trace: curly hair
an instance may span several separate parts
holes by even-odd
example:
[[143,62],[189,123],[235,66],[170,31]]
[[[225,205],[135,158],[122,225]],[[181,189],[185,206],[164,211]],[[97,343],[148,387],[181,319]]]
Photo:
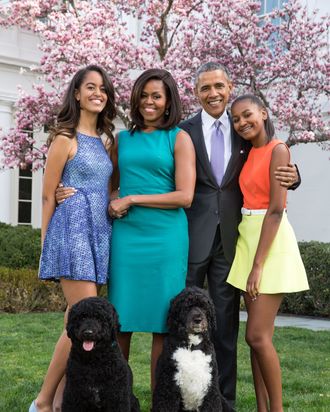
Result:
[[206,291],[196,286],[186,288],[180,293],[172,299],[167,319],[167,325],[170,334],[176,334],[182,330],[185,331],[185,325],[187,316],[190,310],[194,307],[198,307],[205,311],[208,323],[211,330],[215,330],[216,324],[215,308],[211,300]]

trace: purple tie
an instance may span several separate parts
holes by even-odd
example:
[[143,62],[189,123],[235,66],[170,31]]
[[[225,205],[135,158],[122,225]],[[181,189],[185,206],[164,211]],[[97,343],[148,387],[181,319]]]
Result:
[[213,125],[213,129],[211,137],[211,148],[210,161],[212,170],[218,184],[220,186],[224,173],[224,137],[223,133],[220,128],[221,124],[220,120],[216,120]]

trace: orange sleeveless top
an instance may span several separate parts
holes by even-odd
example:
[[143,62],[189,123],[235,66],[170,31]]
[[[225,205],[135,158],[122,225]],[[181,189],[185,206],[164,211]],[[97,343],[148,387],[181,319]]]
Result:
[[[243,206],[248,209],[266,209],[269,207],[270,195],[270,165],[273,148],[279,144],[286,144],[278,139],[274,139],[264,146],[258,148],[252,147],[249,153],[247,160],[244,165],[240,174],[239,183],[243,196]],[[286,207],[286,198],[283,206]]]

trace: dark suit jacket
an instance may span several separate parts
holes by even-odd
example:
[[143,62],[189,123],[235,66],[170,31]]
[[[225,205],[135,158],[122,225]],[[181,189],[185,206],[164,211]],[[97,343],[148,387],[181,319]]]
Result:
[[189,262],[194,263],[200,262],[206,259],[209,255],[211,251],[218,223],[220,220],[220,228],[222,244],[225,257],[231,265],[235,254],[235,249],[238,233],[238,226],[241,220],[242,195],[239,187],[238,180],[239,175],[251,147],[250,143],[245,141],[235,133],[232,126],[232,154],[220,187],[218,185],[213,175],[206,149],[202,129],[201,112],[195,116],[181,123],[179,127],[186,131],[190,135],[194,145],[196,153],[196,185],[194,197],[191,207],[186,210],[189,226]]

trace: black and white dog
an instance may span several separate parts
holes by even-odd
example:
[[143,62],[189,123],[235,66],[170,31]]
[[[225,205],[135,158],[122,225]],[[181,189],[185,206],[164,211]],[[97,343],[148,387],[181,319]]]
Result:
[[222,399],[218,385],[218,372],[214,349],[211,339],[211,334],[215,327],[215,309],[210,299],[205,291],[196,287],[190,287],[185,289],[171,301],[167,322],[169,333],[165,338],[163,351],[157,363],[156,376],[156,385],[153,398],[152,412],[176,412],[183,411],[216,412],[222,411]]
[[69,314],[67,326],[67,333],[72,342],[72,346],[67,365],[66,376],[66,383],[63,397],[62,412],[140,412],[139,404],[132,391],[132,373],[117,343],[116,336],[119,326],[117,313],[112,305],[104,298],[91,297],[84,299],[72,306]]

